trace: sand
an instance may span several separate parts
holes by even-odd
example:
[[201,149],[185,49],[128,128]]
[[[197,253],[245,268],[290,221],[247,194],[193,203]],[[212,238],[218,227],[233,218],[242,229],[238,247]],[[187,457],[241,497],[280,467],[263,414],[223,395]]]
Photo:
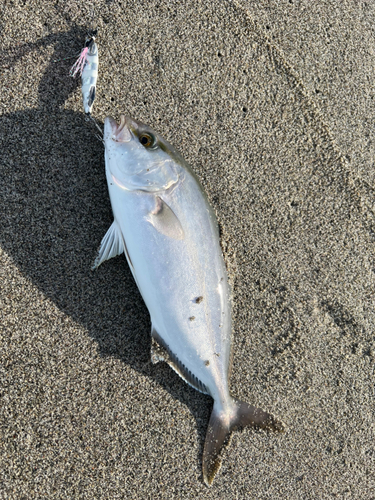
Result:
[[290,499],[375,498],[374,372],[375,276],[374,145],[375,93],[375,7],[372,2],[291,0],[240,2],[219,1],[94,1],[99,32],[100,74],[93,114],[101,125],[106,116],[125,113],[152,126],[180,150],[202,181],[222,227],[222,242],[234,291],[233,332],[234,363],[230,389],[235,396],[270,411],[284,422],[288,430],[282,436],[250,428],[234,434],[212,489],[202,482],[201,456],[212,400],[186,385],[166,364],[150,365],[150,319],[123,256],[103,264],[96,273],[89,270],[100,242],[112,219],[104,172],[103,148],[83,114],[79,83],[67,76],[74,59],[53,62],[78,53],[90,23],[89,6],[77,1],[5,1],[0,8],[0,169],[1,173],[0,248],[0,333],[0,499]]

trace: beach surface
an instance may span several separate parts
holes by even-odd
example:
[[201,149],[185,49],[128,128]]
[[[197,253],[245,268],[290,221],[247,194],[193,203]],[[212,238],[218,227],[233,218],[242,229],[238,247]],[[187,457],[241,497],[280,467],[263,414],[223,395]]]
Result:
[[[4,0],[0,8],[0,499],[273,499],[375,499],[375,167],[375,3],[345,0],[185,1],[94,1],[89,4],[73,1]],[[201,458],[213,400],[191,388],[164,363],[150,364],[150,320],[123,255],[107,262],[94,272],[90,271],[100,241],[113,221],[104,172],[104,149],[83,113],[80,81],[69,78],[69,70],[91,24],[90,5],[94,5],[100,56],[99,77],[93,115],[101,126],[108,114],[118,119],[122,112],[150,125],[178,149],[198,175],[218,216],[225,259],[234,293],[231,392],[236,397],[271,412],[285,423],[286,433],[280,434],[249,428],[234,433],[212,488],[203,485]]]

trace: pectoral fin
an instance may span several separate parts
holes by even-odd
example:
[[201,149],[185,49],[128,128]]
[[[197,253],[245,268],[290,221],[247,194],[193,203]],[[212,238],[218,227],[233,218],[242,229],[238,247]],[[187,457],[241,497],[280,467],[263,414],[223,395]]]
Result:
[[115,220],[105,235],[100,245],[97,256],[92,267],[93,270],[97,268],[101,264],[105,261],[111,258],[121,254],[126,251],[125,244],[120,230]]
[[164,235],[173,239],[180,240],[184,239],[184,232],[181,224],[178,218],[173,211],[166,202],[162,200],[159,196],[156,196],[156,206],[154,210],[147,215],[147,220],[153,225],[158,232]]

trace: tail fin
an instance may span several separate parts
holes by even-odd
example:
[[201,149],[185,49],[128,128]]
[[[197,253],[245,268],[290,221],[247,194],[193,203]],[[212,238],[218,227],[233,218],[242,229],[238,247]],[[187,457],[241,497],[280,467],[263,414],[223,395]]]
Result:
[[258,408],[251,406],[244,402],[232,399],[233,406],[229,412],[219,412],[214,405],[209,423],[204,447],[203,458],[203,477],[205,482],[209,487],[212,483],[215,475],[219,469],[221,464],[221,453],[229,441],[231,431],[239,427],[252,426],[256,426],[265,429],[283,432],[284,428],[283,424],[270,414]]

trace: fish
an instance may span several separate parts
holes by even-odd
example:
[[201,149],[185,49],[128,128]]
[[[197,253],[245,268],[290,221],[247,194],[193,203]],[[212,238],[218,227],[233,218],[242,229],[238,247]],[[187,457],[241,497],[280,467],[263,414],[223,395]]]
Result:
[[93,266],[94,270],[106,260],[124,253],[133,276],[149,312],[151,320],[151,362],[165,361],[180,377],[197,390],[212,397],[214,402],[205,440],[202,462],[203,481],[210,487],[220,466],[222,453],[233,429],[250,425],[282,432],[285,426],[272,415],[231,396],[229,389],[229,381],[232,362],[231,339],[232,328],[231,313],[232,296],[220,243],[217,219],[197,176],[175,148],[148,126],[127,116],[121,115],[119,124],[111,117],[106,117],[104,125],[105,164],[107,182],[114,220],[101,243]]

